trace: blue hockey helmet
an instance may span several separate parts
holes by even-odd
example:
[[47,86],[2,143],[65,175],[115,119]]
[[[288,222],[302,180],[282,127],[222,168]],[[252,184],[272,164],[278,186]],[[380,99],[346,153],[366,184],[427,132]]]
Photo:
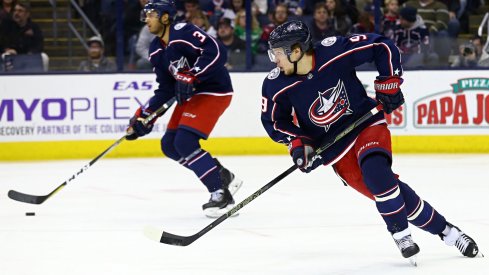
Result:
[[307,26],[304,22],[297,20],[292,20],[284,23],[275,28],[271,33],[268,41],[270,50],[269,51],[269,55],[272,62],[275,62],[275,58],[273,53],[271,49],[279,48],[283,48],[285,53],[290,61],[290,55],[292,52],[292,46],[298,45],[301,49],[303,53],[309,51],[312,47],[312,41],[310,32]]
[[144,23],[145,21],[146,15],[148,12],[155,11],[157,12],[159,19],[163,14],[167,13],[172,21],[174,20],[177,13],[177,11],[174,0],[149,0],[147,4],[144,7],[142,11],[141,19]]

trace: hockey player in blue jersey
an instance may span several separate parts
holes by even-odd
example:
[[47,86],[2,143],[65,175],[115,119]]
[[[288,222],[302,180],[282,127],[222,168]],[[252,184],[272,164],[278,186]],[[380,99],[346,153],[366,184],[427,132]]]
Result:
[[211,217],[218,217],[234,206],[235,202],[232,195],[240,188],[242,181],[231,172],[220,164],[211,154],[200,147],[200,140],[208,138],[219,118],[230,104],[233,92],[230,76],[224,65],[227,59],[225,47],[202,30],[192,24],[174,22],[177,11],[173,0],[149,0],[143,10],[142,19],[146,24],[150,32],[156,36],[150,45],[149,58],[156,74],[159,87],[154,91],[154,95],[145,106],[141,106],[130,120],[127,139],[132,140],[150,133],[153,127],[154,120],[147,125],[141,123],[147,116],[175,96],[178,103],[173,112],[164,135],[161,140],[161,148],[164,154],[195,173],[211,194],[210,200],[203,205],[205,215]]
[[[322,153],[316,156],[314,149],[319,147],[322,142],[330,141],[354,122],[380,103],[385,113],[389,114],[405,102],[401,89],[403,71],[398,49],[389,39],[375,34],[361,34],[344,37],[328,37],[313,46],[307,25],[300,21],[290,21],[279,26],[271,34],[269,40],[269,55],[272,62],[276,63],[277,67],[271,71],[263,82],[262,93],[262,123],[270,137],[277,142],[287,144],[294,163],[303,171],[307,173],[322,165],[332,165],[333,169],[343,182],[373,200],[395,242],[404,257],[414,261],[419,248],[412,238],[408,222],[432,234],[439,235],[447,245],[455,245],[464,256],[474,257],[479,253],[475,241],[457,227],[451,224],[427,202],[423,200],[391,170],[392,157],[390,132],[385,121],[383,112],[378,113],[343,137]],[[366,62],[375,62],[379,75],[375,81],[376,100],[369,97],[356,75],[355,67]]]

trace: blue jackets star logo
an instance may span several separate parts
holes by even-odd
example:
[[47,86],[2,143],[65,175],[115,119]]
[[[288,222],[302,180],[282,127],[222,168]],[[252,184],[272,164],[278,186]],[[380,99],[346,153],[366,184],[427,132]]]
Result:
[[317,126],[324,127],[326,132],[328,131],[331,125],[337,121],[344,115],[349,115],[353,113],[350,109],[350,104],[346,90],[343,82],[339,80],[336,86],[328,89],[323,92],[318,91],[318,97],[312,104],[309,109],[309,117],[312,122]]

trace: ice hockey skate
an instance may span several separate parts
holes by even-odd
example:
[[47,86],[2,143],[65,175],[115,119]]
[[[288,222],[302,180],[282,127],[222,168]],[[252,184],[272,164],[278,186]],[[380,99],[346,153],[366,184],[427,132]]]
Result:
[[447,222],[447,227],[448,232],[447,234],[441,233],[440,236],[443,241],[449,246],[455,246],[462,254],[464,256],[471,258],[478,256],[484,257],[482,253],[480,253],[477,245],[475,241],[469,236],[462,231],[457,227]]
[[223,188],[218,190],[211,193],[211,197],[209,201],[202,206],[205,215],[210,218],[217,218],[224,214],[235,206],[235,202],[230,192],[227,188]]
[[217,159],[215,159],[219,167],[219,172],[220,176],[223,186],[223,188],[227,188],[231,194],[231,195],[235,195],[235,194],[243,184],[243,180],[242,180],[238,178],[230,171],[221,165]]
[[413,240],[409,228],[406,228],[405,230],[392,234],[394,240],[399,249],[400,250],[403,257],[409,259],[410,263],[414,266],[417,266],[417,260],[416,255],[420,250],[418,246]]
[[[232,208],[235,204],[233,196],[239,189],[242,185],[243,181],[235,176],[233,173],[221,165],[217,159],[214,159],[216,162],[219,169],[219,173],[222,184],[222,189],[216,191],[212,193],[209,202],[203,205],[204,214],[208,217],[213,218],[217,218],[224,214]],[[232,215],[234,217],[240,214],[236,212],[236,213]]]

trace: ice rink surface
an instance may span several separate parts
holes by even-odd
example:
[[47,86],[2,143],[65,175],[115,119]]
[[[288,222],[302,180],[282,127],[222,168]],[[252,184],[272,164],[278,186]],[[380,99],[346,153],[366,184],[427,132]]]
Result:
[[[0,163],[0,275],[79,275],[216,274],[397,274],[489,274],[489,155],[395,155],[394,170],[412,187],[450,221],[460,227],[477,241],[482,252],[487,254],[485,258],[470,259],[462,257],[456,248],[447,246],[438,238],[413,227],[413,237],[421,249],[418,258],[418,267],[412,267],[400,254],[372,202],[341,183],[330,167],[321,168],[308,175],[296,171],[242,209],[238,218],[230,218],[187,247],[175,247],[150,241],[142,234],[145,225],[152,225],[178,235],[192,235],[213,221],[203,216],[201,206],[210,196],[192,173],[166,158],[130,159],[102,159],[42,205],[23,204],[8,199],[7,192],[11,189],[33,194],[47,194],[86,164],[89,160]],[[286,156],[269,157],[220,157],[220,162],[246,181],[235,197],[238,203],[291,166],[291,159]],[[35,212],[36,216],[25,216],[25,212]]]

